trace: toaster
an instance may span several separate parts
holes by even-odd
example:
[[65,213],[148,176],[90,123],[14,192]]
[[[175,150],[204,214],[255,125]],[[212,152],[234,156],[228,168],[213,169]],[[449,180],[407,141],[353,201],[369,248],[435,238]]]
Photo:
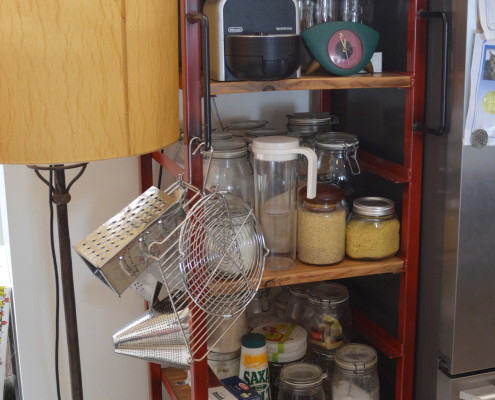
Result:
[[[227,64],[227,55],[226,37],[236,35],[296,35],[300,34],[299,17],[299,12],[297,0],[205,0],[203,12],[208,18],[209,22],[210,46],[210,66],[211,78],[218,81],[235,81],[240,80],[229,68]],[[289,77],[297,78],[300,74],[300,68]],[[282,53],[280,57],[285,57]]]

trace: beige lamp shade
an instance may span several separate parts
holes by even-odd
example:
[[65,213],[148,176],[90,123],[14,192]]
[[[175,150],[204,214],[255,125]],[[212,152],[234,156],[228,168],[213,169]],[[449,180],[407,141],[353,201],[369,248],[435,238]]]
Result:
[[179,135],[178,50],[178,2],[173,0],[0,0],[0,163],[45,164],[80,162],[131,156],[148,153],[162,148],[176,141]]

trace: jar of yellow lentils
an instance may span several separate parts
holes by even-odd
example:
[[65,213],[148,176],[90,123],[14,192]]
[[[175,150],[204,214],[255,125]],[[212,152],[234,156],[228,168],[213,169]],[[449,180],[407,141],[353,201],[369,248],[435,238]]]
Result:
[[354,200],[352,212],[349,216],[346,228],[346,255],[355,259],[363,259],[376,260],[390,257],[396,254],[399,249],[400,241],[400,224],[397,216],[395,212],[395,205],[393,201],[389,199],[381,197],[364,197]]

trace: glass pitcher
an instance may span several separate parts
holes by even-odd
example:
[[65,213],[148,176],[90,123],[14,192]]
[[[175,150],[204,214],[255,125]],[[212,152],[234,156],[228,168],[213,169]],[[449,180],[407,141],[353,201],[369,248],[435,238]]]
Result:
[[253,139],[252,151],[254,158],[255,213],[260,221],[269,253],[265,263],[265,268],[272,270],[282,270],[292,268],[296,257],[297,185],[297,173],[296,169],[299,154],[305,155],[308,160],[307,195],[310,199],[316,196],[316,154],[312,149],[300,147],[298,138],[279,136],[270,136]]

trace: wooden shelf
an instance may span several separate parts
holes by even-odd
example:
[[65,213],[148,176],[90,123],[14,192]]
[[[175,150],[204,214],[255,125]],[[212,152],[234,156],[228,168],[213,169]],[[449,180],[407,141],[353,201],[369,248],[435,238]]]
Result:
[[210,89],[212,95],[222,94],[273,91],[302,90],[319,90],[342,89],[385,88],[408,88],[412,86],[412,80],[410,75],[405,73],[397,73],[386,72],[374,74],[358,74],[350,76],[333,76],[318,74],[306,76],[296,79],[286,79],[274,81],[238,81],[230,82],[210,81]]
[[173,400],[191,400],[191,390],[190,386],[183,383],[187,377],[187,371],[169,367],[162,369],[162,381],[166,388],[168,393]]
[[327,280],[347,278],[385,273],[399,273],[404,271],[404,261],[398,257],[393,257],[384,260],[376,261],[362,261],[347,259],[338,264],[326,266],[317,266],[305,264],[297,260],[295,267],[291,269],[282,271],[269,271],[265,270],[260,287],[271,287],[310,282],[315,282]]

